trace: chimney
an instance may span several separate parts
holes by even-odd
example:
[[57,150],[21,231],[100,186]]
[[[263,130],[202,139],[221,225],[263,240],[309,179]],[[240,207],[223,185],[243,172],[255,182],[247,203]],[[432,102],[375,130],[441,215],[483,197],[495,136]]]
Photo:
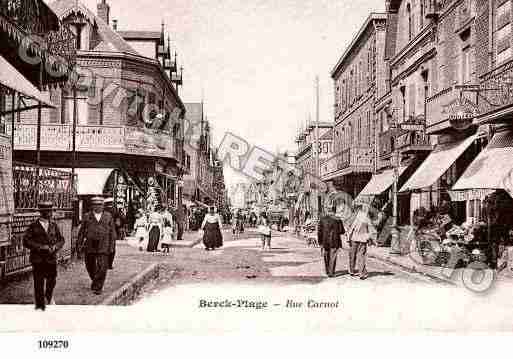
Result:
[[112,26],[114,31],[117,31],[118,21],[119,20],[113,19],[112,22]]
[[106,0],[102,0],[101,3],[97,4],[97,13],[98,17],[102,19],[108,26],[109,23],[109,19],[110,7],[107,3]]

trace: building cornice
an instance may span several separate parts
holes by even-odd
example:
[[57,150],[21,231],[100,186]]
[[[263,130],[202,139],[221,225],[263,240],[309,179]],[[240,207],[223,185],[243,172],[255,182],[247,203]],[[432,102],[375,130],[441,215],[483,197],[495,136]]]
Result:
[[363,37],[363,36],[370,27],[370,26],[374,21],[381,20],[386,21],[387,17],[387,13],[380,13],[372,12],[367,18],[364,23],[359,30],[336,64],[333,68],[331,72],[331,76],[334,80],[340,70],[342,66],[346,60],[356,47],[357,45]]
[[168,90],[170,90],[174,98],[178,104],[182,111],[182,116],[184,115],[186,110],[184,105],[168,75],[162,67],[158,60],[149,58],[144,56],[139,56],[127,53],[121,52],[87,51],[77,51],[77,60],[88,59],[100,59],[119,60],[130,61],[138,63],[143,63],[151,66],[156,69],[160,74],[164,81],[167,85]]

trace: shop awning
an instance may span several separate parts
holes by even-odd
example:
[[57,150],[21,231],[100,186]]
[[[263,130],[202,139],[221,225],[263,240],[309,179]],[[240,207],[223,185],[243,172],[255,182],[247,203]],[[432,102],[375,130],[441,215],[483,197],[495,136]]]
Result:
[[[386,191],[393,185],[394,181],[394,169],[387,169],[381,173],[373,175],[371,179],[363,189],[358,195],[357,198],[359,198],[362,196],[368,196],[379,195]],[[406,170],[407,166],[402,166],[398,168],[398,177]]]
[[513,166],[513,132],[509,131],[505,131],[496,134],[485,149],[478,155],[451,189],[450,193],[451,197],[460,200],[482,199],[487,195],[498,189],[504,189],[510,192],[513,178],[512,176]]
[[[77,180],[77,195],[103,195],[105,186],[110,176],[115,169],[109,168],[75,168],[75,173]],[[61,171],[71,172],[71,168],[55,168]]]
[[420,189],[432,186],[450,167],[476,139],[476,135],[474,135],[456,143],[438,145],[429,155],[426,159],[400,190],[400,192],[403,192]]
[[8,62],[5,58],[0,55],[0,84],[21,94],[35,100],[40,102],[47,107],[56,107],[49,101],[49,96],[42,93]]
[[104,191],[105,186],[109,177],[114,170],[115,169],[109,168],[76,168],[75,172],[77,176],[77,195],[102,195]]

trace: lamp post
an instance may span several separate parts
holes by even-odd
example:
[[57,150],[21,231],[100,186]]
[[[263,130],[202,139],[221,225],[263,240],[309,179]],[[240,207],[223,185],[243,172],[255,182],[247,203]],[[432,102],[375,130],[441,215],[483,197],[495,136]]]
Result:
[[392,222],[390,230],[391,239],[391,243],[390,254],[401,254],[400,245],[400,239],[398,227],[398,184],[399,176],[400,154],[395,142],[395,132],[399,127],[394,115],[397,109],[395,107],[391,112],[387,111],[387,117],[389,121],[390,125],[390,130],[393,131],[392,136],[394,136],[393,144],[394,144],[391,161],[391,166],[393,167],[394,175],[394,179],[392,189],[392,202],[393,206],[392,211]]

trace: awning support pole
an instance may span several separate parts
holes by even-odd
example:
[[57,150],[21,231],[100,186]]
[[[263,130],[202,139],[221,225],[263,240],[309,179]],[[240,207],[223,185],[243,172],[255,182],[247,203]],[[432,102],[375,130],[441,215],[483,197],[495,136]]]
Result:
[[77,85],[73,84],[73,108],[72,131],[72,154],[71,173],[72,179],[71,177],[72,192],[75,188],[75,178],[76,156],[76,130],[78,113],[77,112],[77,91],[76,86]]

